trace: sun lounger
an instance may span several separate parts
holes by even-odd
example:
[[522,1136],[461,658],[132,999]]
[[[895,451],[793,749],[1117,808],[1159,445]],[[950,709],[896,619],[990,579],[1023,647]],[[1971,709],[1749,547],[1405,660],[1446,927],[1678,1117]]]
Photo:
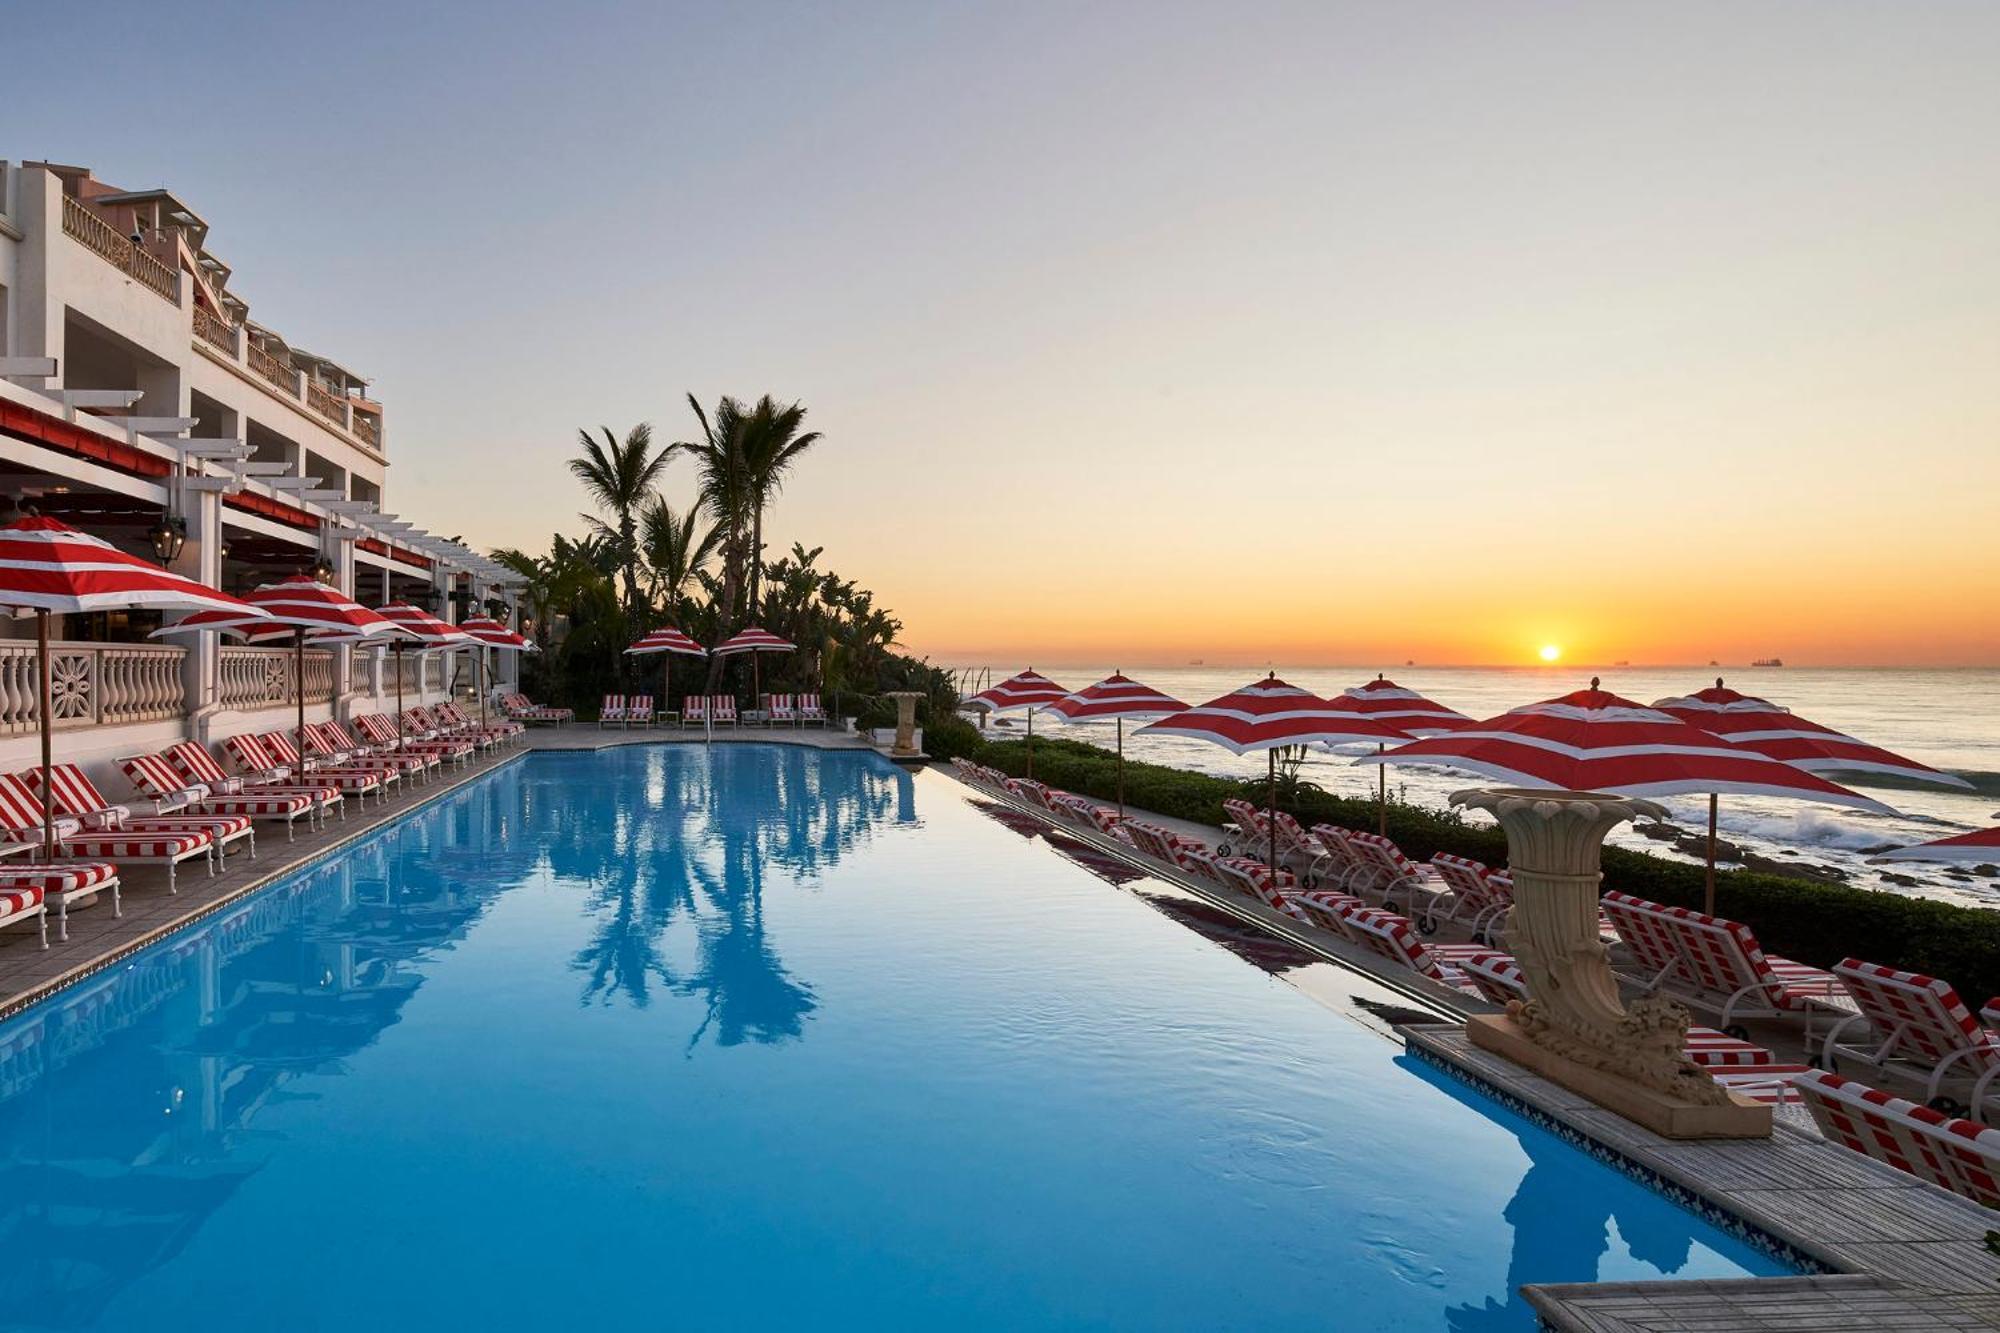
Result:
[[601,728],[612,724],[625,725],[627,721],[627,708],[624,695],[605,695],[601,705],[598,721]]
[[1411,862],[1390,838],[1371,832],[1349,831],[1347,842],[1357,855],[1376,868],[1377,873],[1363,892],[1379,896],[1387,909],[1394,912],[1408,903],[1411,917],[1420,918],[1433,915],[1440,900],[1448,896],[1451,888],[1434,867]]
[[391,745],[385,746],[357,737],[342,724],[330,721],[320,725],[319,729],[327,742],[351,755],[363,756],[393,764],[405,775],[426,782],[442,762],[441,757],[434,753],[411,750],[398,750]]
[[690,695],[684,698],[681,716],[681,724],[683,729],[691,727],[706,727],[709,717],[707,696]]
[[1602,895],[1602,907],[1637,966],[1635,978],[1646,991],[1661,990],[1701,1010],[1719,1014],[1718,1026],[1733,1036],[1747,1036],[1736,1020],[1747,1018],[1802,1019],[1809,1045],[1816,1015],[1855,1013],[1855,1003],[1833,973],[1763,952],[1748,926],[1684,908],[1663,905],[1614,891]]
[[737,726],[739,721],[736,698],[732,695],[718,695],[710,697],[710,709],[715,726]]
[[[128,806],[109,803],[78,764],[57,764],[50,769],[54,808],[57,815],[76,819],[85,830],[119,830],[137,832],[195,829],[207,831],[215,840],[219,851],[225,856],[229,847],[240,841],[245,843],[251,859],[256,855],[253,823],[248,816],[207,813],[181,814],[134,814]],[[22,774],[33,792],[44,799],[41,768],[37,767]]]
[[469,727],[439,716],[424,706],[411,706],[403,714],[406,734],[414,733],[423,740],[450,742],[472,749],[490,749],[499,744],[499,736],[482,732],[475,724]]
[[[385,783],[400,783],[403,768],[389,760],[340,743],[323,724],[308,723],[304,730],[308,751],[304,764],[305,770],[317,777],[322,771],[336,769],[372,772],[382,776]],[[288,732],[279,732],[265,736],[266,749],[276,758],[289,762],[289,757],[298,753]]]
[[446,701],[434,706],[433,711],[440,719],[453,726],[461,733],[484,732],[502,740],[513,740],[525,734],[526,728],[524,724],[505,717],[491,718],[483,723],[469,714],[456,702]]
[[534,704],[521,694],[511,693],[501,697],[501,706],[508,716],[524,723],[538,723],[561,726],[574,720],[574,709]]
[[[1925,1098],[1935,1110],[1955,1111],[1965,1106],[1978,1116],[1991,1083],[2000,1072],[2000,1033],[1982,1026],[1949,983],[1923,974],[1896,970],[1849,957],[1831,969],[1859,1008],[1857,1014],[1836,1024],[1827,1035],[1820,1054],[1823,1067],[1837,1072],[1843,1063],[1858,1064],[1925,1082]],[[1940,1090],[1949,1082],[1970,1084],[1968,1100],[1948,1105]]]
[[768,696],[768,721],[773,725],[781,723],[796,726],[798,722],[798,714],[793,694],[772,694]]
[[[299,753],[289,734],[283,731],[273,731],[253,739],[277,765],[303,775],[308,780],[355,795],[358,805],[365,811],[367,797],[371,794],[386,801],[388,785],[399,781],[399,776],[391,767],[372,762],[353,765],[332,763],[316,764],[306,762]],[[233,741],[243,741],[247,737],[235,737]]]
[[33,924],[39,927],[41,949],[49,948],[45,895],[39,886],[26,882],[17,883],[0,872],[0,927]]
[[1058,794],[1044,784],[1026,778],[1006,780],[1004,788],[1007,792],[1025,801],[1030,805],[1053,816],[1058,814],[1053,805],[1053,797]]
[[1794,1081],[1817,1125],[1828,1139],[1990,1208],[2000,1210],[2000,1131],[1895,1097],[1828,1071],[1814,1070],[1799,1075]]
[[1198,842],[1191,843],[1165,827],[1148,822],[1127,818],[1120,826],[1135,849],[1147,856],[1177,869],[1187,869],[1187,853],[1203,845]]
[[1418,919],[1418,928],[1427,934],[1434,933],[1444,921],[1465,924],[1477,942],[1491,942],[1512,903],[1511,878],[1504,872],[1495,872],[1480,861],[1440,851],[1432,856],[1431,864],[1450,892],[1450,898],[1443,906]]
[[[103,893],[111,894],[114,917],[122,916],[121,885],[116,865],[102,862],[72,861],[59,863],[8,864],[0,868],[0,891],[38,894],[44,913],[49,902],[54,901],[57,908],[58,941],[67,941],[67,911],[70,904]],[[42,940],[46,944],[46,926]]]
[[1239,854],[1248,855],[1269,846],[1268,827],[1263,812],[1251,803],[1239,798],[1228,798],[1221,803],[1228,821],[1223,825],[1223,837],[1217,848],[1218,854],[1224,856]]
[[193,815],[241,816],[254,820],[283,820],[289,841],[293,839],[296,820],[303,817],[312,828],[321,807],[305,793],[258,792],[233,796],[214,796],[200,784],[191,784],[165,754],[130,756],[117,761],[138,795],[153,802],[157,811]]
[[[1304,830],[1293,816],[1285,810],[1266,813],[1267,829],[1275,829],[1277,836],[1276,845],[1279,864],[1293,869],[1307,888],[1317,885],[1316,868],[1329,859],[1327,850],[1314,835]],[[1255,854],[1249,848],[1245,854]]]
[[1294,895],[1292,900],[1310,923],[1330,932],[1358,942],[1346,919],[1346,915],[1353,909],[1369,907],[1364,900],[1341,891],[1330,889],[1313,889]]
[[797,707],[800,724],[811,723],[824,727],[827,723],[827,715],[821,704],[820,696],[815,693],[799,695]]
[[1379,867],[1359,853],[1348,840],[1354,830],[1326,823],[1319,823],[1311,830],[1322,850],[1322,859],[1313,869],[1314,878],[1320,887],[1330,887],[1346,893],[1360,893],[1382,880],[1383,872]]
[[1298,920],[1307,920],[1305,913],[1291,900],[1299,891],[1298,881],[1290,871],[1282,869],[1273,870],[1267,863],[1242,856],[1217,857],[1213,864],[1225,884],[1259,901],[1273,910]]
[[[58,855],[89,860],[132,861],[163,865],[167,872],[169,893],[177,893],[177,868],[181,862],[199,857],[207,860],[210,873],[214,874],[216,841],[206,830],[197,828],[85,830],[77,819],[59,818],[54,821],[55,844]],[[9,842],[35,845],[45,839],[43,802],[20,774],[0,774],[0,836]]]
[[1069,815],[1071,822],[1088,831],[1103,835],[1123,838],[1121,832],[1123,818],[1111,807],[1104,806],[1081,796],[1066,794],[1060,802]]
[[470,761],[474,748],[470,742],[451,738],[428,739],[411,732],[400,733],[395,720],[380,714],[360,714],[353,718],[354,725],[360,729],[364,737],[379,746],[412,753],[434,755],[441,760],[449,760],[462,767]]
[[627,705],[627,727],[643,726],[649,729],[654,726],[654,698],[649,695],[637,695],[630,698]]
[[317,818],[323,820],[326,812],[336,808],[345,819],[344,797],[338,789],[308,780],[263,781],[257,782],[229,776],[213,756],[199,743],[191,740],[177,743],[164,753],[181,778],[183,787],[201,788],[203,796],[274,795],[304,795],[313,801]]
[[1235,891],[1235,886],[1225,878],[1219,867],[1222,858],[1217,850],[1202,845],[1181,848],[1182,867],[1193,877],[1204,882],[1214,889]]
[[1380,956],[1443,985],[1476,993],[1477,989],[1463,969],[1464,962],[1491,954],[1491,950],[1479,945],[1441,945],[1425,941],[1408,918],[1386,910],[1363,905],[1350,907],[1341,914],[1352,938]]

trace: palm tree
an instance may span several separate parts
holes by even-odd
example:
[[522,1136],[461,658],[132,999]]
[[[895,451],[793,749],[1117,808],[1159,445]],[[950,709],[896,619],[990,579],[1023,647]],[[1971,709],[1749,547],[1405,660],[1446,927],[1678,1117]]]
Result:
[[719,629],[734,625],[741,591],[745,584],[746,536],[749,514],[743,443],[745,415],[739,402],[726,396],[719,400],[712,420],[690,392],[688,402],[702,431],[699,440],[674,442],[669,453],[688,453],[695,461],[702,506],[707,509],[720,536],[721,574],[714,597]]
[[714,556],[723,534],[720,526],[712,522],[699,531],[703,511],[699,504],[678,512],[662,498],[654,496],[640,514],[640,545],[649,571],[650,595],[661,602],[669,620],[685,629],[685,605],[690,584],[694,584]]
[[594,530],[615,542],[622,563],[626,614],[636,616],[639,604],[637,527],[641,508],[651,496],[672,454],[671,448],[653,453],[651,425],[643,422],[630,430],[621,444],[609,427],[602,427],[602,443],[587,430],[578,431],[583,454],[569,460],[569,466],[595,502],[614,517],[614,524],[586,515]]
[[763,556],[762,523],[764,511],[771,499],[782,489],[786,473],[799,458],[822,439],[820,432],[801,432],[806,410],[798,403],[780,407],[769,394],[762,396],[745,420],[742,441],[743,498],[750,522],[750,618],[755,621],[758,611]]

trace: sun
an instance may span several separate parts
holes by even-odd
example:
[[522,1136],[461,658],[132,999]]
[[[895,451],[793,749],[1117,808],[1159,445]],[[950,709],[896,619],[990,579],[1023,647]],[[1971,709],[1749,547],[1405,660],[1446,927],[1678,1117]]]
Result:
[[1546,644],[1539,649],[1539,656],[1542,661],[1548,663],[1554,663],[1560,659],[1562,650],[1558,644]]

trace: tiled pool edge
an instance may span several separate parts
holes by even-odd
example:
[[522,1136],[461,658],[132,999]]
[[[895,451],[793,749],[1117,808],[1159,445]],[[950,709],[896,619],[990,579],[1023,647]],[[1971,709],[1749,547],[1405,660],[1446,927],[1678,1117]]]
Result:
[[[1838,1146],[1779,1125],[1771,1140],[1678,1142],[1663,1139],[1531,1073],[1474,1048],[1460,1027],[1403,1028],[1408,1053],[1449,1074],[1596,1158],[1675,1200],[1718,1228],[1803,1271],[1803,1278],[1742,1279],[1720,1284],[1673,1281],[1526,1288],[1548,1328],[1585,1330],[1642,1329],[1680,1325],[1636,1322],[1639,1312],[1657,1306],[1665,1319],[1699,1319],[1698,1327],[1720,1329],[2000,1327],[2000,1258],[1986,1249],[1983,1236],[2000,1221],[1998,1214]],[[1816,1322],[1848,1308],[1865,1291],[1865,1322]],[[1580,1311],[1575,1319],[1554,1317],[1568,1303]]]
[[319,864],[361,840],[398,825],[442,799],[527,757],[534,749],[525,746],[480,763],[477,768],[432,782],[406,803],[367,822],[357,822],[354,828],[262,875],[233,888],[175,918],[118,943],[53,978],[29,986],[0,1001],[0,1022],[5,1022],[44,1001],[86,981],[151,946],[230,907],[288,877]]

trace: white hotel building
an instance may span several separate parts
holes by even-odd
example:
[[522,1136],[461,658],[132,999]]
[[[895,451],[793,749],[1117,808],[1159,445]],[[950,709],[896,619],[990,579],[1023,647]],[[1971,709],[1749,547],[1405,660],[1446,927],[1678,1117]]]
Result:
[[[508,618],[515,576],[476,553],[388,510],[390,433],[363,377],[255,322],[224,261],[210,251],[207,221],[166,189],[123,190],[76,166],[0,161],[0,520],[24,503],[150,559],[169,551],[173,570],[234,593],[311,568],[366,605],[408,599],[453,622],[484,608]],[[111,761],[189,736],[204,740],[287,725],[293,695],[291,650],[239,646],[211,635],[150,641],[158,613],[132,612],[58,619],[52,673],[58,758],[82,761],[110,792],[127,790]],[[377,649],[309,650],[304,670],[309,719],[394,709],[396,660]],[[35,763],[39,725],[32,620],[0,620],[0,772]],[[430,701],[471,688],[465,657],[407,655],[402,665],[406,701]]]

